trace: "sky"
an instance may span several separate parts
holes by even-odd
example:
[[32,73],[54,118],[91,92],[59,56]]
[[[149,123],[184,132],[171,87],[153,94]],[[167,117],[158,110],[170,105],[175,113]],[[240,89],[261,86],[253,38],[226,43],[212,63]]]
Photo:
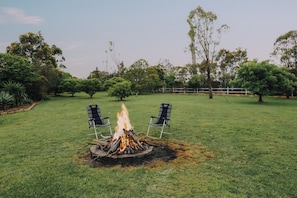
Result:
[[186,49],[190,42],[188,35],[189,27],[187,20],[190,11],[200,6],[206,11],[210,11],[217,15],[217,21],[218,25],[227,24],[230,28],[223,33],[217,50],[224,48],[233,51],[239,48],[246,50],[249,59],[267,60],[278,61],[270,56],[276,38],[289,31],[297,29],[297,0],[291,0],[169,0],[61,0],[42,1],[38,0],[0,0],[0,53],[6,53],[6,47],[13,42],[19,41],[19,36],[30,32],[37,33],[41,31],[45,41],[50,45],[55,45],[61,49],[66,60],[64,64],[68,67],[64,71],[69,73],[73,76],[86,79],[90,72],[97,68],[102,71],[112,72],[116,71],[116,66],[110,55],[106,52],[109,48],[109,41],[114,42],[115,57],[124,63],[126,68],[139,59],[144,59],[152,66],[167,60],[174,66],[184,66],[191,62],[191,54]]

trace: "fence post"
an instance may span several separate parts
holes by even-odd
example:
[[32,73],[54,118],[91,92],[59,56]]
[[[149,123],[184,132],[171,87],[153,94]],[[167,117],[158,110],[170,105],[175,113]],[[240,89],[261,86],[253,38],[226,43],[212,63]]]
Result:
[[227,87],[227,95],[229,95],[229,87]]

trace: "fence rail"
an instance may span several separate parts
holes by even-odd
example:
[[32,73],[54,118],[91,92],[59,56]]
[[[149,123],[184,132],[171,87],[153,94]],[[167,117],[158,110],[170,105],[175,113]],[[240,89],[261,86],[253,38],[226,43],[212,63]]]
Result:
[[[198,94],[199,93],[203,93],[207,94],[209,92],[209,88],[172,88],[166,88],[164,87],[160,89],[160,92],[165,93],[194,93]],[[242,88],[232,88],[226,87],[228,88],[212,88],[212,92],[215,94],[240,94],[247,95],[251,93],[246,89]]]

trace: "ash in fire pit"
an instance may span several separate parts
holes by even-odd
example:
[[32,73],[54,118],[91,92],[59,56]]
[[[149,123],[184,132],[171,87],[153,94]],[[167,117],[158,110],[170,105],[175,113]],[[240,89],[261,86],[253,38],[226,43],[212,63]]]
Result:
[[132,158],[139,157],[143,157],[149,155],[152,151],[154,147],[150,145],[145,142],[139,140],[133,132],[133,129],[129,119],[129,114],[124,104],[122,104],[122,111],[119,113],[117,113],[117,124],[114,135],[110,139],[103,141],[98,141],[98,144],[94,145],[90,148],[91,156],[97,159],[105,160],[109,158],[114,159]]

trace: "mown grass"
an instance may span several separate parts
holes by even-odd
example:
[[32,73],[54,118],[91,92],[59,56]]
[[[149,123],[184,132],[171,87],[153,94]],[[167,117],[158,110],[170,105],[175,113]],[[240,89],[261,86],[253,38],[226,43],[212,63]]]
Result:
[[161,102],[173,103],[173,109],[171,119],[171,129],[174,135],[164,135],[164,141],[188,144],[193,150],[185,151],[193,155],[187,160],[180,159],[169,163],[161,163],[154,166],[95,168],[83,162],[82,156],[89,148],[85,143],[93,140],[94,136],[87,136],[88,128],[86,108],[88,104],[100,104],[103,116],[109,116],[114,127],[116,123],[116,113],[120,111],[121,103],[109,97],[104,93],[97,93],[92,100],[82,93],[72,97],[68,95],[53,97],[49,100],[40,103],[30,111],[0,116],[0,197],[297,197],[297,144],[296,121],[297,99],[264,98],[265,104],[257,104],[257,97],[248,97],[216,96],[211,100],[206,96],[175,94],[159,94],[143,96],[131,96],[124,102],[130,114],[130,119],[136,133],[145,132],[150,115],[156,115]]

